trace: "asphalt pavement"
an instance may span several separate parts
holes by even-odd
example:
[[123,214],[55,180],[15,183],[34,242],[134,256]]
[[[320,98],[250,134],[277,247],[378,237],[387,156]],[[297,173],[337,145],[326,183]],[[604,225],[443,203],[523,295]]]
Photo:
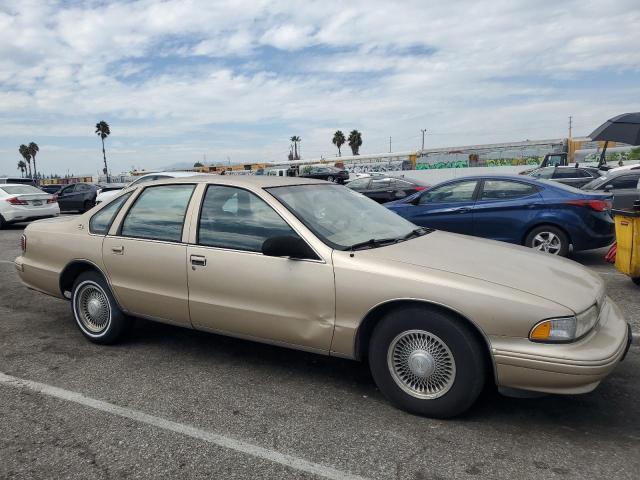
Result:
[[[20,225],[0,231],[0,478],[105,478],[307,478],[438,479],[494,478],[579,479],[587,478],[636,479],[640,470],[640,348],[633,345],[626,359],[593,393],[577,396],[547,396],[524,399],[507,398],[488,387],[470,412],[459,419],[443,421],[412,416],[392,407],[378,392],[365,364],[269,346],[138,320],[130,337],[122,344],[103,348],[85,340],[74,325],[67,302],[27,290],[20,284],[11,261],[19,254]],[[601,260],[605,250],[576,254],[573,258],[598,272],[606,282],[609,295],[619,304],[636,331],[640,332],[640,288]]]

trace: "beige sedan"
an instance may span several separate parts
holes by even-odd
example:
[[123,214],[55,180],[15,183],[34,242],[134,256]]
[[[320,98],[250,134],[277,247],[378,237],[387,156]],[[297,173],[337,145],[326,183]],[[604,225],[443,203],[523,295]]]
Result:
[[377,203],[345,187],[320,181],[275,177],[205,176],[166,180],[138,186],[82,215],[29,224],[22,239],[23,253],[14,263],[25,286],[69,301],[79,330],[91,341],[106,344],[118,341],[136,317],[350,359],[368,359],[374,380],[386,397],[402,409],[423,415],[447,417],[461,413],[473,404],[486,382],[513,389],[566,394],[591,392],[627,353],[631,331],[614,302],[606,296],[602,279],[579,264],[516,246],[416,227]]

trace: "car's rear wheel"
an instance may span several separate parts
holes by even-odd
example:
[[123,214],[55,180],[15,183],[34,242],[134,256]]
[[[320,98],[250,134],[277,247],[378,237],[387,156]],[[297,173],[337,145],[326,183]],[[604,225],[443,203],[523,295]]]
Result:
[[399,308],[387,315],[375,326],[369,346],[369,364],[375,381],[383,394],[396,406],[411,413],[439,418],[447,418],[463,413],[472,405],[482,390],[485,382],[486,363],[483,348],[470,328],[458,318],[440,310],[416,306]]
[[569,240],[566,234],[560,229],[551,225],[543,225],[533,229],[527,236],[525,241],[525,245],[531,248],[547,253],[560,256],[566,256],[569,251]]
[[0,230],[4,229],[6,225],[6,223],[1,214],[0,216]]
[[640,277],[636,277],[632,278],[632,280],[636,285],[640,286]]
[[103,344],[111,344],[117,342],[131,324],[131,320],[119,308],[104,278],[96,272],[88,271],[79,275],[73,285],[71,302],[73,314],[77,325],[84,336],[94,343]]

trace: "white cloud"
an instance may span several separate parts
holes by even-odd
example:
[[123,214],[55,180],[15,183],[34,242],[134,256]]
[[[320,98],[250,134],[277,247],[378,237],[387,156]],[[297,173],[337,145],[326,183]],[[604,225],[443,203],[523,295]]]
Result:
[[[368,1],[341,2],[328,0],[322,2],[252,1],[141,0],[106,3],[0,2],[0,150],[12,152],[12,145],[33,139],[58,149],[41,149],[42,161],[78,170],[99,161],[92,125],[101,118],[111,122],[113,134],[109,140],[115,171],[143,161],[148,168],[185,160],[217,159],[256,160],[285,158],[291,134],[303,136],[303,155],[332,155],[331,130],[359,128],[364,134],[363,152],[383,151],[391,134],[396,149],[416,148],[421,127],[433,132],[427,143],[444,145],[563,136],[568,114],[574,115],[578,133],[586,133],[607,117],[627,110],[640,110],[640,28],[640,5],[635,1],[465,1],[444,3]],[[13,168],[13,158],[0,152],[0,171]]]

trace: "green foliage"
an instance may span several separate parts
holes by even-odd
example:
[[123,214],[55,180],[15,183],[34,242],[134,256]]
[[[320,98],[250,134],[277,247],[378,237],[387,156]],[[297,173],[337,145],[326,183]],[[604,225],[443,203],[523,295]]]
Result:
[[359,154],[359,149],[363,142],[361,133],[357,130],[353,129],[350,133],[348,139],[348,144],[350,147],[354,156]]

